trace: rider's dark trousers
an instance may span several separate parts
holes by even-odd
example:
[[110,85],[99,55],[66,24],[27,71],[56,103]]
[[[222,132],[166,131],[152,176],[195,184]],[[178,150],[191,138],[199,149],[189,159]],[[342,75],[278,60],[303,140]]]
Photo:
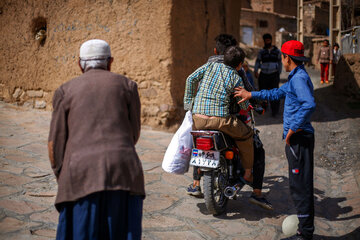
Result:
[[[273,73],[269,74],[265,74],[261,72],[260,71],[259,80],[258,78],[259,86],[259,90],[264,90],[262,89],[269,90],[275,88],[279,88],[280,77],[278,72]],[[274,100],[276,101],[270,101],[270,105],[271,109],[273,115],[275,115],[279,112],[280,102],[279,100]]]
[[313,178],[314,160],[313,162],[314,142],[314,134],[303,131],[301,131],[292,135],[290,141],[290,146],[286,144],[285,150],[289,168],[289,179],[290,193],[296,208],[299,221],[298,229],[306,239],[312,239],[314,228],[314,201]]
[[265,169],[265,152],[263,147],[261,146],[259,147],[258,148],[254,142],[254,155],[253,174],[253,189],[262,189],[264,175]]

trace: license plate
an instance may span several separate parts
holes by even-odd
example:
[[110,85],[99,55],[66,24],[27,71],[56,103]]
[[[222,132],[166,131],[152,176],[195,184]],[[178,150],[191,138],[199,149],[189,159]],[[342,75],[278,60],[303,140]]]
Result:
[[190,165],[195,166],[211,168],[217,168],[219,165],[220,152],[214,151],[206,151],[197,149],[193,149],[192,152],[191,160],[190,161]]

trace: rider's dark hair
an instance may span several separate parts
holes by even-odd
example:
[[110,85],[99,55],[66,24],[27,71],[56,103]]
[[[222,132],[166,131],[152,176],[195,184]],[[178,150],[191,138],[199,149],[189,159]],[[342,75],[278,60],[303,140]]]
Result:
[[224,54],[224,63],[229,66],[235,68],[239,66],[239,64],[244,62],[245,54],[243,50],[240,47],[236,46],[231,46],[227,48]]
[[237,41],[232,35],[228,34],[220,34],[215,38],[216,44],[215,49],[216,47],[216,50],[219,55],[223,55],[226,49],[231,46],[235,46],[239,43]]

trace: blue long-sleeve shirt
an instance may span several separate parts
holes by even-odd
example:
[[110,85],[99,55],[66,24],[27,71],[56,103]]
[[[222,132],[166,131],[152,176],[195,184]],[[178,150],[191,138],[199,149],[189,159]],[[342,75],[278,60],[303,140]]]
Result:
[[266,90],[258,91],[251,92],[253,98],[273,101],[285,98],[284,110],[283,119],[283,126],[284,130],[283,134],[283,138],[285,138],[290,128],[295,132],[299,129],[309,132],[314,133],[314,129],[311,124],[310,121],[311,116],[315,109],[316,104],[313,95],[314,91],[312,82],[304,67],[304,65],[300,65],[291,71],[288,78],[288,82],[287,82],[279,88],[275,88],[270,90]]

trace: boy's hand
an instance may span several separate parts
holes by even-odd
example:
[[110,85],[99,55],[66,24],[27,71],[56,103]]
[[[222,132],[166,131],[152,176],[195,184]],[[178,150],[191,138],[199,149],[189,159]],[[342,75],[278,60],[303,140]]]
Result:
[[234,97],[239,97],[243,98],[237,103],[239,104],[245,101],[250,99],[251,97],[251,92],[246,91],[243,87],[237,87],[235,88]]
[[286,140],[286,144],[290,146],[290,140],[291,136],[295,133],[293,130],[289,129],[289,130],[286,137],[285,142]]

